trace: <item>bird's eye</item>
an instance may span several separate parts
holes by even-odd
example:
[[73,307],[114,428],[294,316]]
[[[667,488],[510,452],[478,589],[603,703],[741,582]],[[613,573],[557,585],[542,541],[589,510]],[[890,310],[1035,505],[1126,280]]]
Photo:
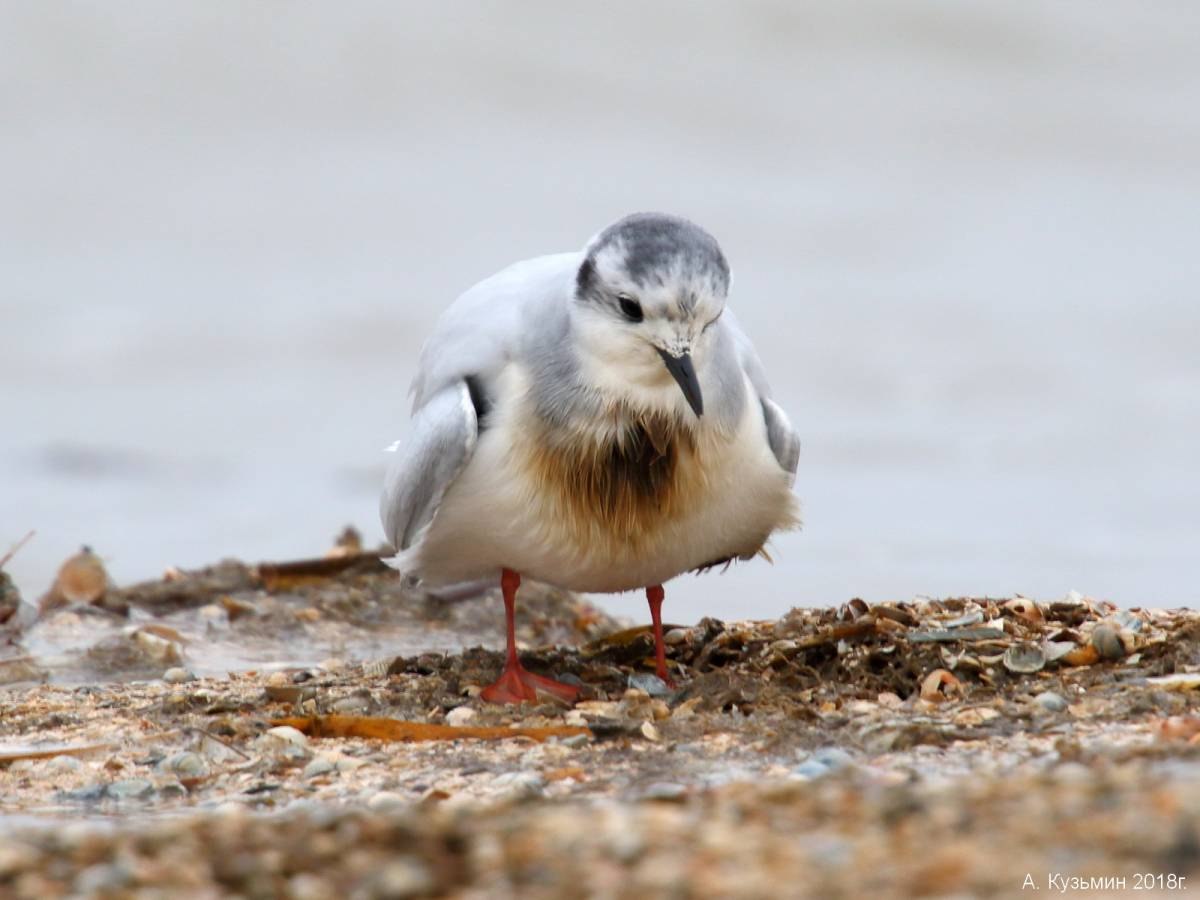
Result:
[[639,302],[630,297],[625,295],[618,296],[619,305],[622,313],[632,322],[641,322],[644,317],[643,311]]

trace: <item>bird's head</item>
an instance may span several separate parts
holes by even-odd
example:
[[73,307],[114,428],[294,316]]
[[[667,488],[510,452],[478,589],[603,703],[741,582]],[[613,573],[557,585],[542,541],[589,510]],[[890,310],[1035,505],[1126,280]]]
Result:
[[730,281],[729,267],[715,238],[686,219],[657,213],[629,215],[604,229],[588,243],[577,274],[572,314],[586,379],[605,395],[620,398],[637,408],[703,415],[704,403],[701,387],[714,336],[712,327],[723,312]]

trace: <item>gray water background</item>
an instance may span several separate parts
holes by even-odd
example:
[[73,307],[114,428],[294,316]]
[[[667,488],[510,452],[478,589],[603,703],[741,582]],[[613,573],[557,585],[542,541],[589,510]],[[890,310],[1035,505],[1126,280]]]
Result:
[[[761,2],[723,3],[6,3],[0,6],[0,551],[33,527],[39,534],[6,568],[33,599],[80,543],[93,545],[121,583],[230,556],[253,560],[319,554],[343,523],[355,523],[374,544],[382,448],[404,432],[415,357],[436,316],[459,291],[513,260],[574,247],[627,211],[656,208],[688,215],[718,235],[735,269],[735,305],[805,443],[798,483],[807,527],[773,542],[774,567],[761,562],[668,586],[668,618],[770,616],[797,604],[955,594],[1058,596],[1073,588],[1128,605],[1200,602],[1200,299],[1200,7],[1193,3]],[[640,597],[605,600],[614,611],[643,618]]]

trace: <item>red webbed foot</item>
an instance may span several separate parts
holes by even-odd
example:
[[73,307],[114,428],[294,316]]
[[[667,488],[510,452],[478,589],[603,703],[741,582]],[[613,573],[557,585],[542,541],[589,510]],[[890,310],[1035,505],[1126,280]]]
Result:
[[484,701],[496,703],[538,702],[540,695],[548,695],[566,703],[575,703],[580,689],[527,671],[521,664],[516,651],[515,622],[515,597],[520,584],[520,574],[508,569],[502,569],[501,583],[506,612],[507,656],[504,669],[499,679],[479,694]]
[[498,680],[484,689],[480,695],[486,701],[496,703],[510,703],[537,702],[541,695],[547,695],[568,703],[574,703],[578,696],[579,688],[537,675],[526,670],[518,664],[515,668],[507,665]]

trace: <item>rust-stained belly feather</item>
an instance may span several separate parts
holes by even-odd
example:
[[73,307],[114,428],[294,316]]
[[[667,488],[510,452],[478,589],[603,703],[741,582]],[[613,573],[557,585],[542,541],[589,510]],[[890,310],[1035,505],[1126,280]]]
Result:
[[545,488],[544,495],[554,506],[559,522],[581,549],[604,552],[648,540],[667,522],[678,517],[695,502],[703,486],[703,469],[698,463],[698,448],[691,431],[680,423],[661,416],[614,415],[621,424],[606,438],[587,432],[564,433],[547,428],[540,436],[531,435],[524,450],[533,482]]

